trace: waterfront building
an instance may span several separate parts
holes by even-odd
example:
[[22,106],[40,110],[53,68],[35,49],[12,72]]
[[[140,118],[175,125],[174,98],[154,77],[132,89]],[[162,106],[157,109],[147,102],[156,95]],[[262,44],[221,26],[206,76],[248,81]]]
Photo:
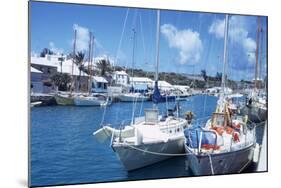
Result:
[[128,86],[130,81],[129,79],[129,75],[124,71],[117,71],[113,72],[112,76],[114,85],[127,87]]
[[[81,71],[81,75],[79,79],[79,69],[77,65],[72,63],[72,59],[67,59],[67,56],[63,55],[57,55],[55,54],[49,55],[48,54],[43,57],[31,56],[31,67],[32,67],[42,72],[42,79],[44,83],[48,83],[49,86],[51,84],[50,88],[54,88],[49,90],[47,93],[54,92],[55,87],[51,81],[51,77],[56,74],[59,73],[66,73],[70,75],[73,73],[74,85],[74,91],[78,92],[80,91],[84,92],[88,91],[88,76],[85,72]],[[72,72],[72,68],[73,66],[73,70]]]
[[148,88],[152,88],[153,86],[153,82],[154,84],[153,80],[149,79],[151,78],[141,77],[130,77],[130,86],[136,87],[141,86],[146,86]]
[[32,67],[31,66],[30,72],[31,70],[30,74],[30,78],[31,82],[30,85],[30,89],[31,93],[43,93],[44,91],[44,87],[42,78],[43,72],[36,69]]
[[107,88],[108,90],[108,81],[103,77],[97,76],[93,76],[92,85],[92,90],[91,88],[92,93],[106,93],[108,92]]

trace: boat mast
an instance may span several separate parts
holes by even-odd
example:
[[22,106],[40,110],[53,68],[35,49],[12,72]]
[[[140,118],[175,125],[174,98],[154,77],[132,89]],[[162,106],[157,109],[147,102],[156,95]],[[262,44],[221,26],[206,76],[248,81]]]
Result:
[[74,68],[74,61],[76,53],[76,41],[77,31],[75,28],[74,33],[74,37],[73,48],[72,63],[71,78],[71,92],[70,92],[72,95],[72,91],[74,90],[73,86],[74,88],[74,80],[73,76]]
[[221,99],[224,100],[225,84],[225,72],[227,61],[227,43],[228,35],[229,19],[229,15],[227,14],[226,13],[225,22],[224,39],[224,47],[223,62],[224,62],[223,65],[222,79],[221,92]]
[[155,78],[155,82],[158,82],[158,76],[159,60],[159,40],[160,24],[160,11],[158,8],[157,13],[157,24],[156,39],[156,67]]
[[[156,36],[156,50],[155,54],[156,58],[155,60],[156,62],[154,82],[154,92],[152,97],[152,101],[154,96],[155,95],[159,95],[158,84],[158,76],[159,60],[159,41],[160,25],[160,11],[158,8],[157,13],[157,19]],[[153,108],[156,109],[157,107],[155,103],[157,103],[157,99],[156,97],[156,102],[154,103],[153,101]]]
[[135,37],[136,33],[135,29],[132,29],[133,33],[133,45],[132,60],[132,71],[131,69],[132,78],[131,89],[133,89],[133,72],[135,61],[134,63],[135,49]]
[[258,17],[258,24],[257,35],[256,50],[255,54],[256,58],[256,62],[255,73],[255,88],[257,91],[258,85],[257,87],[258,83],[257,79],[258,71],[258,62],[259,46],[259,41],[260,25],[260,17]]

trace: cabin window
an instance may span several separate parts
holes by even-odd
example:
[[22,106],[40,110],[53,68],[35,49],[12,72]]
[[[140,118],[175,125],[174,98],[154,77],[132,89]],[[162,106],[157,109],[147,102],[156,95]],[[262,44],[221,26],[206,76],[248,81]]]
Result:
[[99,89],[100,87],[101,89],[102,85],[99,81],[98,86]]

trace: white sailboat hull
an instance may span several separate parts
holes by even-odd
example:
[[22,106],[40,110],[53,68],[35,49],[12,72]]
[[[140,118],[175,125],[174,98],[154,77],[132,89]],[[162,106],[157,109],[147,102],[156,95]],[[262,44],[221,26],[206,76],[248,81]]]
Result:
[[195,155],[186,145],[185,148],[187,154],[188,164],[188,165],[191,169],[195,176],[196,175],[207,175],[220,174],[239,173],[248,166],[253,159],[254,151],[254,145],[250,146],[242,149],[241,150],[223,153],[215,154],[210,154],[210,158],[208,155]]
[[[184,153],[184,137],[179,137],[179,138],[172,140],[167,141],[169,142],[162,142],[164,141],[148,144],[144,144],[136,146],[115,145],[111,146],[116,153],[118,157],[127,171],[135,170],[155,163],[165,160],[171,157],[171,156],[157,154],[155,153],[170,154],[180,154]],[[154,152],[154,154],[150,153],[149,152]]]
[[76,97],[78,98],[74,98],[74,104],[77,106],[100,106],[104,104],[105,103],[107,102],[105,100],[101,100],[96,97]]
[[121,102],[137,102],[148,101],[149,99],[150,98],[146,96],[136,95],[121,95],[118,97]]

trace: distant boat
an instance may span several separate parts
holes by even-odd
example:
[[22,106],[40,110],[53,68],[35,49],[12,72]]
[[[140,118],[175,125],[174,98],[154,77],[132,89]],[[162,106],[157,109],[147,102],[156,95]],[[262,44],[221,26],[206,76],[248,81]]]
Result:
[[101,142],[107,139],[111,139],[111,147],[118,157],[127,171],[138,169],[161,161],[173,156],[176,156],[180,154],[184,154],[184,130],[188,125],[187,120],[179,117],[179,109],[178,104],[176,109],[177,115],[171,110],[165,115],[161,116],[156,106],[161,96],[157,85],[158,77],[159,55],[159,38],[160,16],[160,10],[157,11],[157,17],[156,54],[156,68],[154,92],[152,96],[152,100],[154,104],[154,108],[144,110],[145,114],[145,117],[136,118],[132,115],[131,123],[127,123],[123,122],[118,128],[112,128],[108,126],[104,126],[93,133],[96,139]]
[[214,112],[211,119],[209,119],[205,125],[192,127],[185,130],[186,142],[185,149],[187,154],[188,164],[192,171],[196,175],[213,175],[218,174],[239,173],[247,167],[252,162],[256,144],[255,127],[250,128],[247,122],[247,117],[243,117],[231,112],[228,102],[224,94],[225,80],[225,76],[226,57],[228,29],[228,15],[226,15],[225,22],[224,57],[224,64],[222,82],[222,89],[219,98],[216,112]]
[[106,106],[111,104],[111,102],[110,98],[104,95],[100,94],[96,94],[92,93],[92,84],[93,80],[92,75],[92,57],[93,51],[92,53],[94,38],[92,41],[92,34],[90,31],[89,36],[89,54],[88,77],[88,93],[85,95],[78,95],[74,97],[74,105],[77,106]]
[[247,104],[241,109],[241,113],[244,114],[248,115],[250,121],[254,123],[259,123],[263,122],[267,120],[267,109],[266,100],[263,98],[258,96],[252,97],[254,96],[251,96],[247,98]]
[[[249,94],[247,98],[245,108],[241,109],[241,113],[243,114],[247,114],[249,118],[250,121],[254,123],[260,123],[266,121],[268,116],[267,111],[267,99],[266,92],[262,93],[262,92],[261,88],[257,85],[259,85],[258,77],[261,77],[261,75],[258,76],[258,70],[259,42],[259,35],[262,31],[262,29],[260,26],[260,17],[258,17],[258,28],[257,32],[256,51],[256,57],[255,76],[255,87]],[[260,69],[261,67],[262,57],[261,59],[260,57]]]
[[54,97],[55,97],[56,103],[59,105],[74,105],[74,99],[73,95],[69,94],[61,94],[57,93]]
[[[71,90],[70,92],[62,93],[56,93],[54,97],[55,97],[56,103],[59,105],[74,105],[74,96],[72,92],[73,90],[73,76],[74,62],[74,58],[72,61],[72,68],[71,79],[72,77],[71,82]],[[73,55],[75,55],[76,51],[75,53],[76,47],[76,40],[77,32],[75,29],[74,34],[73,51]]]
[[87,96],[79,95],[81,96],[76,96],[74,99],[74,105],[77,106],[106,106],[111,104],[111,102],[110,98],[103,95],[97,94],[98,95]]
[[137,93],[124,93],[120,94],[117,98],[122,102],[140,102],[147,101],[149,100],[149,96],[143,95],[145,94]]
[[42,101],[37,101],[35,102],[31,102],[30,107],[36,107],[41,105],[42,103]]

